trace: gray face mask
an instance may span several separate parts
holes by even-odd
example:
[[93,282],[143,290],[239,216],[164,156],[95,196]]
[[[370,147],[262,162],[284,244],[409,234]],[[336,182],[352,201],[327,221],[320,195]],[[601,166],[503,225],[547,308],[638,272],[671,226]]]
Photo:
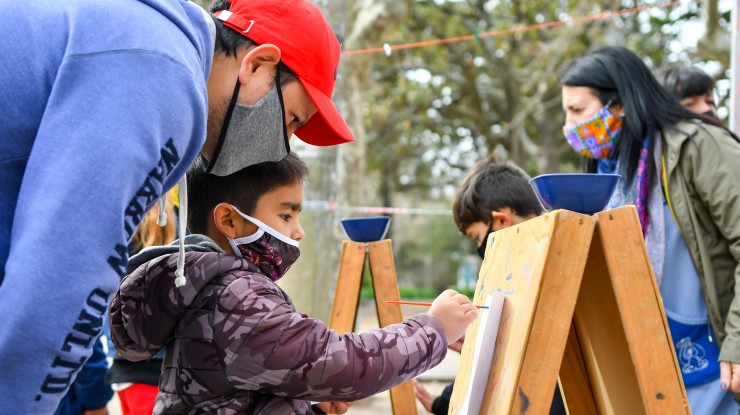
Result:
[[243,105],[235,102],[241,85],[238,80],[223,124],[218,144],[208,168],[206,172],[219,176],[229,175],[249,166],[263,162],[282,160],[290,151],[285,122],[279,75],[276,75],[275,87],[270,90],[263,98],[253,105]]

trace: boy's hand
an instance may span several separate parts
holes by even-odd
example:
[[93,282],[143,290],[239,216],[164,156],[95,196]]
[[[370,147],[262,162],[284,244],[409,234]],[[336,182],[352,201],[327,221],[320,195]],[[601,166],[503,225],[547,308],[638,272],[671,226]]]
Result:
[[416,397],[425,409],[430,413],[432,413],[432,405],[436,397],[431,394],[422,384],[415,379],[413,379],[413,383]]
[[435,299],[428,312],[439,321],[442,326],[449,345],[459,339],[465,332],[468,326],[478,316],[478,311],[467,296],[460,294],[453,290],[446,290]]
[[332,401],[328,402],[324,402],[316,403],[315,406],[325,413],[328,414],[343,414],[347,412],[354,402],[345,402]]
[[453,342],[448,345],[448,348],[461,354],[461,350],[463,346],[465,338],[465,336],[464,335],[454,342]]

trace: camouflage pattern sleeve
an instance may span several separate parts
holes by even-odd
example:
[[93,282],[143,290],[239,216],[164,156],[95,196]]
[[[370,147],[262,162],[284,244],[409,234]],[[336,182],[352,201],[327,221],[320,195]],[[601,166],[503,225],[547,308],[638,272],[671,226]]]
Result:
[[223,350],[227,378],[234,387],[284,397],[320,401],[347,401],[361,399],[391,388],[424,372],[440,363],[447,353],[447,341],[441,326],[431,315],[422,314],[401,323],[359,334],[351,333],[340,335],[320,321],[296,312],[287,295],[276,286],[247,287],[249,281],[242,279],[231,284],[221,295],[218,315],[229,316],[228,320],[214,321],[214,338],[218,349]]
[[220,271],[225,272],[239,267],[242,261],[238,258],[220,255],[215,253],[187,252],[186,257],[186,271],[188,278],[188,283],[181,287],[174,286],[174,273],[177,267],[178,254],[162,256],[148,262],[123,279],[118,291],[113,294],[109,307],[109,316],[111,339],[117,348],[117,352],[130,361],[139,361],[151,358],[169,341],[178,323],[198,295]]

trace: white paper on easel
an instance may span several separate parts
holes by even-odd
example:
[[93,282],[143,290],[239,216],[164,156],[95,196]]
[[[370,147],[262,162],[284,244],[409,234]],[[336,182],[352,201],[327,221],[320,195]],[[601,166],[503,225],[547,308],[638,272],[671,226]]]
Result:
[[480,310],[482,314],[478,329],[472,364],[472,372],[469,379],[466,397],[459,414],[478,415],[481,407],[491,366],[499,324],[501,317],[505,295],[498,291],[495,291],[487,297],[485,305],[490,308],[487,310]]

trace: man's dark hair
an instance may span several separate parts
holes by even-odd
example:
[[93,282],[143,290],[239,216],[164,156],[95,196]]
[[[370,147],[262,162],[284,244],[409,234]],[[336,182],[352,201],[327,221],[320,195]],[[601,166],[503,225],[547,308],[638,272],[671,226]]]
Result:
[[[257,43],[228,27],[223,25],[222,21],[212,15],[214,13],[223,10],[229,10],[231,6],[230,0],[215,0],[212,4],[209,10],[216,27],[215,46],[215,53],[221,53],[228,56],[236,57],[238,51],[242,48],[257,46]],[[295,72],[281,62],[278,66],[281,84],[297,78]]]
[[713,93],[715,86],[714,80],[706,73],[697,67],[689,66],[673,66],[656,71],[655,76],[659,83],[670,93],[674,95],[676,99],[681,100],[691,97],[697,96],[701,96]]
[[187,173],[188,199],[188,227],[191,232],[205,234],[214,207],[220,203],[231,203],[244,213],[249,215],[253,213],[259,199],[265,194],[281,186],[286,186],[305,181],[309,173],[308,169],[304,162],[293,153],[289,153],[283,160],[276,162],[265,162],[247,167],[227,176],[217,176],[206,172],[207,162],[200,156]]
[[523,170],[511,163],[503,163],[490,159],[476,163],[463,181],[456,196],[453,206],[453,217],[459,229],[462,233],[472,224],[477,222],[491,223],[491,212],[503,208],[510,208],[519,216],[539,215],[544,212],[542,207],[529,183],[529,177]]

